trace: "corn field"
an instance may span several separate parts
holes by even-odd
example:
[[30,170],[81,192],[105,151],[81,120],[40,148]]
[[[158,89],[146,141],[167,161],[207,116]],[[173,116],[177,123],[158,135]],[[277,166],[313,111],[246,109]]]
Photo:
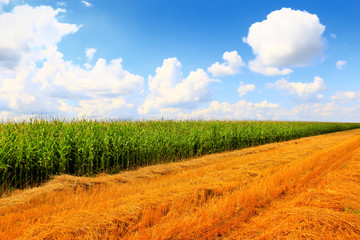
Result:
[[169,162],[191,157],[269,143],[334,132],[359,128],[360,124],[352,123],[289,122],[249,121],[110,121],[75,120],[71,121],[59,120],[48,121],[35,119],[28,122],[8,122],[0,124],[0,168],[1,192],[11,188],[20,188],[30,186],[34,186],[47,180],[53,175],[57,175],[63,173],[81,176],[85,175],[90,176],[100,173],[113,173],[146,165]]

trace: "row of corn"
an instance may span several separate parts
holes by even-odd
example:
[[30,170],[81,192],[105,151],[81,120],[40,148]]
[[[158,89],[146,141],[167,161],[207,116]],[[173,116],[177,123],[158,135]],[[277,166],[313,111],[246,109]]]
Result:
[[36,185],[48,179],[53,175],[64,173],[76,175],[94,175],[100,173],[115,173],[122,170],[147,165],[175,161],[181,159],[268,143],[281,141],[345,130],[359,128],[360,124],[352,123],[289,122],[262,121],[130,121],[54,120],[50,121],[34,119],[27,122],[8,122],[0,124],[0,187],[2,191],[12,188],[19,188]]

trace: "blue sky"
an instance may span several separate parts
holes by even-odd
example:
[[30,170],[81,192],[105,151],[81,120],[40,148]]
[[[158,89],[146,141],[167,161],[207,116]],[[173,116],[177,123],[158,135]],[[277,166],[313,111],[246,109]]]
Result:
[[69,1],[35,0],[0,0],[0,118],[5,119],[26,119],[36,116],[67,118],[77,118],[187,119],[276,120],[326,121],[343,121],[360,122],[359,43],[360,1],[283,1],[261,0],[236,1],[150,0],[114,1],[107,0]]

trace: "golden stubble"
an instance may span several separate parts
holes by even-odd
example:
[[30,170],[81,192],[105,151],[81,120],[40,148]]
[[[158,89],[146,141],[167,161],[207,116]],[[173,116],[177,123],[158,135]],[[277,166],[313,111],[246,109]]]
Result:
[[188,239],[212,239],[217,238],[244,239],[248,238],[257,239],[296,239],[324,232],[329,232],[324,237],[332,237],[336,233],[346,232],[347,236],[360,236],[359,232],[348,227],[344,230],[329,231],[333,220],[344,227],[350,221],[355,228],[360,220],[355,211],[360,210],[360,201],[354,191],[360,192],[358,186],[360,129],[344,132],[313,137],[206,156],[186,161],[147,167],[114,175],[102,175],[95,178],[82,178],[65,175],[56,177],[42,187],[19,191],[0,199],[0,239]]

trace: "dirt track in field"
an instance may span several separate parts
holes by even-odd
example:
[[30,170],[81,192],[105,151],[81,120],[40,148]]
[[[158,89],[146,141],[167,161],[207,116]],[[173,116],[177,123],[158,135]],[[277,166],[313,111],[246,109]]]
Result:
[[153,166],[110,176],[100,176],[96,178],[81,178],[64,175],[57,177],[42,187],[14,192],[11,196],[0,198],[0,239],[243,239],[360,239],[360,129],[272,144],[235,151],[211,155],[182,162]]

